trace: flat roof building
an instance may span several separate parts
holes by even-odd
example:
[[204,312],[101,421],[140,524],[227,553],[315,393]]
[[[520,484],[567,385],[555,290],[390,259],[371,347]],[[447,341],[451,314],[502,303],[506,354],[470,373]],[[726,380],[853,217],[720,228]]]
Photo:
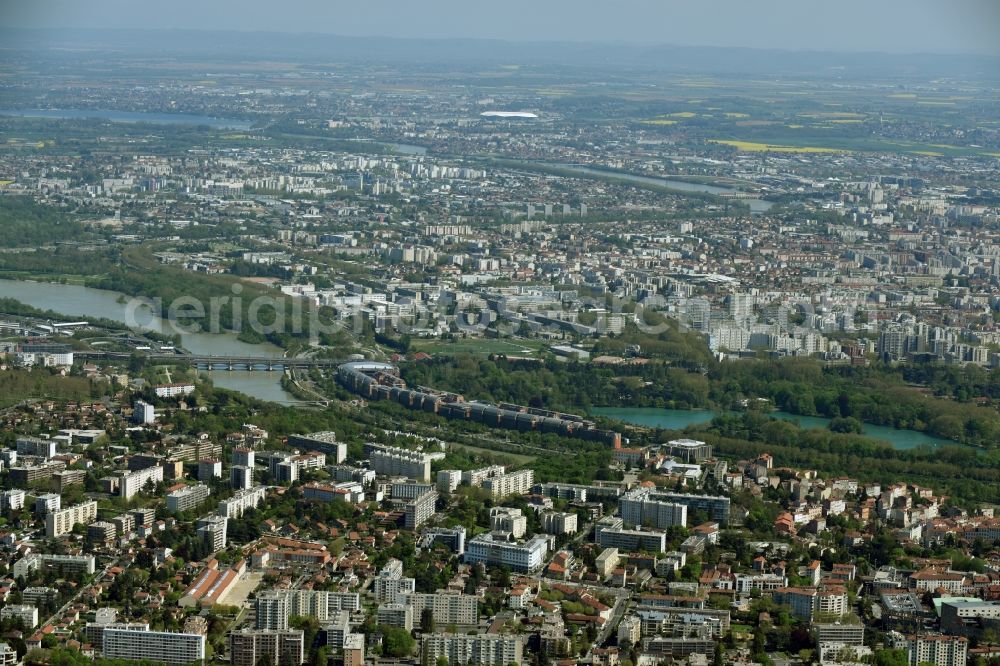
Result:
[[490,533],[484,533],[468,541],[466,551],[463,557],[465,563],[482,563],[488,566],[506,566],[515,571],[525,572],[537,570],[541,566],[548,551],[548,539],[542,535],[536,535],[526,542],[519,543],[506,541],[496,538]]
[[230,662],[235,666],[256,666],[260,663],[277,664],[301,664],[305,662],[304,635],[302,630],[289,629],[278,631],[270,630],[244,629],[230,633]]
[[196,508],[209,498],[211,492],[208,486],[201,483],[184,487],[169,493],[166,497],[166,505],[169,512],[176,513],[190,511]]
[[132,660],[147,660],[182,666],[205,659],[206,636],[199,634],[148,631],[148,624],[145,631],[129,628],[107,628],[103,631],[102,644],[102,652],[105,657]]
[[713,451],[711,445],[703,441],[688,439],[671,440],[667,444],[667,450],[670,455],[680,459],[687,463],[697,463],[712,458]]
[[47,514],[45,519],[46,527],[46,536],[50,538],[57,538],[71,532],[74,526],[79,523],[88,524],[97,519],[97,501],[88,501]]

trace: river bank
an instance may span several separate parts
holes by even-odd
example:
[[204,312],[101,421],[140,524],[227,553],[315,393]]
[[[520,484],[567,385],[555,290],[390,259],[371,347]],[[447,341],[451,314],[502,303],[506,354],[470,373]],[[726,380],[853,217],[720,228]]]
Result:
[[[592,414],[646,427],[676,430],[682,430],[688,427],[707,424],[722,412],[711,410],[689,410],[646,408],[593,408]],[[945,446],[967,446],[957,442],[935,437],[915,430],[904,430],[864,423],[861,435],[888,442],[896,450],[904,451],[924,447],[937,448]],[[808,429],[814,428],[827,429],[831,419],[820,417],[797,415],[781,411],[765,412],[765,416],[797,423],[801,428]]]
[[[97,318],[123,323],[141,330],[169,334],[174,332],[170,324],[155,314],[149,306],[118,292],[97,289],[76,285],[45,282],[19,281],[0,279],[0,298],[12,298],[32,307],[86,320]],[[195,355],[232,356],[263,358],[281,358],[284,350],[270,343],[253,344],[242,341],[233,333],[192,333],[180,332],[181,346]],[[268,401],[291,404],[298,401],[280,386],[281,372],[213,371],[207,372],[217,386],[242,392],[249,396]]]

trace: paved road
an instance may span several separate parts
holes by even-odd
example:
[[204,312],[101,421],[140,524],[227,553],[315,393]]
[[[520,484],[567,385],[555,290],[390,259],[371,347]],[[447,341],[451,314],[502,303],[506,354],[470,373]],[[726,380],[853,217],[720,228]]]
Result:
[[39,625],[39,628],[46,626],[53,623],[60,618],[72,604],[76,603],[77,599],[82,595],[85,589],[101,581],[107,574],[110,569],[118,564],[118,560],[116,559],[105,566],[103,570],[96,575],[90,585],[80,587],[75,595],[70,599],[52,615]]

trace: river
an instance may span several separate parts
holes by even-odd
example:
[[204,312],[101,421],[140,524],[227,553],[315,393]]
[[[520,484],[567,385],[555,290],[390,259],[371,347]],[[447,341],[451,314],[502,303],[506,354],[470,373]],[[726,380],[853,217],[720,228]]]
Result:
[[390,147],[397,153],[405,155],[411,155],[422,156],[427,154],[427,148],[425,147],[412,144],[398,143],[387,143],[383,144]]
[[[557,164],[553,166],[584,174],[619,178],[636,182],[646,183],[670,188],[675,190],[711,194],[726,194],[740,192],[732,188],[700,183],[666,179],[640,175],[606,169],[600,169],[574,164]],[[771,209],[774,203],[761,199],[747,199],[738,201],[748,204],[751,212],[764,213]]]
[[[681,430],[689,426],[704,424],[712,420],[719,412],[708,410],[688,410],[645,408],[593,408],[592,414],[612,418],[637,425],[677,430]],[[889,442],[896,450],[908,450],[923,446],[928,446],[934,448],[942,446],[964,446],[956,442],[931,436],[918,431],[898,429],[864,423],[862,435]],[[796,422],[802,428],[813,428],[826,429],[830,420],[824,417],[802,416],[780,411],[767,412],[769,417]]]
[[[42,282],[6,280],[0,279],[0,298],[12,298],[31,306],[82,319],[103,318],[129,324],[127,310],[128,296],[112,291],[95,289],[82,286]],[[283,349],[269,343],[253,344],[240,341],[234,333],[181,333],[182,347],[196,355],[223,355],[268,358],[281,358]],[[295,402],[295,398],[280,387],[281,372],[247,371],[210,371],[210,375],[217,386],[237,390],[260,399],[285,403]],[[172,328],[143,303],[135,311],[135,322],[140,329],[173,334]]]
[[0,110],[0,115],[35,118],[66,119],[84,119],[97,118],[113,122],[130,123],[138,123],[142,122],[155,124],[188,125],[202,125],[220,129],[249,130],[252,124],[248,121],[178,113],[134,112],[113,110],[63,109],[28,109],[24,110]]

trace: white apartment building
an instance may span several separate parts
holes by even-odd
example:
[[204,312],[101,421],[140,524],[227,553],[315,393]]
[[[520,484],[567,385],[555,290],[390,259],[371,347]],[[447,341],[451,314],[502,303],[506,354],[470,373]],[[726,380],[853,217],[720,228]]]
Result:
[[776,604],[788,606],[794,616],[806,620],[811,621],[814,615],[838,616],[848,612],[848,599],[845,589],[839,586],[831,586],[824,588],[802,587],[786,587],[772,591],[772,597]]
[[890,632],[886,637],[887,644],[894,649],[902,649],[907,651],[910,666],[917,666],[926,662],[938,666],[966,666],[968,655],[968,641],[965,637],[949,636],[938,634],[926,634],[905,636],[896,632]]
[[478,596],[448,593],[441,590],[435,593],[410,593],[402,596],[402,603],[412,606],[412,615],[419,621],[425,609],[430,609],[437,626],[460,625],[475,626],[478,622]]
[[17,510],[24,508],[26,494],[24,490],[20,489],[11,489],[0,492],[0,508],[5,512]]
[[256,614],[256,628],[278,630],[287,629],[289,616],[315,616],[321,623],[325,623],[338,611],[358,611],[361,607],[359,593],[312,590],[270,590],[259,593],[255,600]]
[[154,387],[154,392],[157,397],[166,398],[181,396],[187,395],[195,391],[195,385],[188,383],[174,383],[172,384],[165,384]]
[[166,497],[166,505],[168,510],[172,513],[176,513],[188,511],[194,509],[204,502],[210,496],[211,492],[208,486],[199,483],[194,485],[184,487],[170,493]]
[[146,660],[182,666],[205,659],[206,636],[199,634],[191,634],[149,631],[146,624],[146,630],[141,630],[118,628],[108,628],[103,631],[102,652],[104,656],[113,659]]
[[121,473],[118,479],[118,495],[125,499],[130,499],[146,487],[147,483],[151,482],[154,484],[162,482],[164,478],[164,468],[158,465],[144,469]]
[[577,533],[578,528],[578,516],[574,513],[568,513],[553,511],[549,511],[541,514],[541,525],[544,532],[557,535]]
[[227,543],[227,531],[228,519],[222,516],[211,514],[198,520],[197,525],[197,532],[200,538],[204,540],[209,546],[214,553],[224,549]]
[[154,406],[142,400],[136,400],[133,407],[133,412],[132,421],[138,424],[151,424],[155,422],[156,418]]
[[468,664],[475,664],[481,666],[506,666],[510,664],[523,662],[523,640],[521,636],[506,634],[484,634],[474,635],[452,634],[435,634],[425,635],[422,640],[422,653],[425,664],[433,664],[443,656],[452,666],[464,666]]
[[432,455],[425,453],[392,447],[378,447],[371,451],[369,458],[372,468],[378,475],[389,476],[404,476],[425,483],[430,482]]
[[291,629],[279,631],[244,629],[230,633],[230,662],[235,666],[256,666],[260,663],[277,664],[302,664],[305,660],[304,631]]
[[245,511],[252,508],[256,508],[265,501],[266,493],[266,486],[256,486],[256,487],[245,489],[235,493],[232,497],[220,501],[218,507],[217,514],[230,519],[236,519],[241,517]]
[[448,494],[456,490],[461,483],[462,479],[462,472],[459,470],[441,470],[437,473],[436,484],[438,492]]
[[0,620],[15,619],[19,619],[27,630],[31,630],[38,625],[38,610],[34,605],[20,604],[9,604],[0,610]]
[[44,493],[36,497],[35,502],[35,513],[43,515],[61,510],[61,496],[56,493]]
[[514,539],[519,539],[525,535],[527,527],[527,519],[519,508],[499,507],[492,507],[490,510],[490,517],[492,530],[511,534]]
[[54,457],[57,452],[57,444],[55,440],[44,439],[27,436],[16,437],[16,451],[18,455],[34,456],[48,459]]
[[677,503],[664,500],[656,493],[647,488],[638,488],[627,493],[621,497],[619,508],[624,524],[630,527],[641,526],[656,528],[664,528],[674,526],[685,526],[687,521],[687,506]]
[[540,568],[548,551],[548,539],[542,535],[537,535],[526,542],[521,543],[509,542],[497,539],[490,533],[485,533],[468,541],[465,553],[463,557],[465,563],[482,563],[488,566],[507,566],[516,571],[524,572],[536,570]]
[[526,469],[486,479],[482,482],[482,487],[490,492],[494,498],[502,498],[511,495],[520,495],[530,492],[534,481],[534,472],[530,469]]
[[57,538],[70,532],[77,523],[89,524],[97,519],[97,501],[89,501],[68,507],[46,515],[46,536],[50,538]]

